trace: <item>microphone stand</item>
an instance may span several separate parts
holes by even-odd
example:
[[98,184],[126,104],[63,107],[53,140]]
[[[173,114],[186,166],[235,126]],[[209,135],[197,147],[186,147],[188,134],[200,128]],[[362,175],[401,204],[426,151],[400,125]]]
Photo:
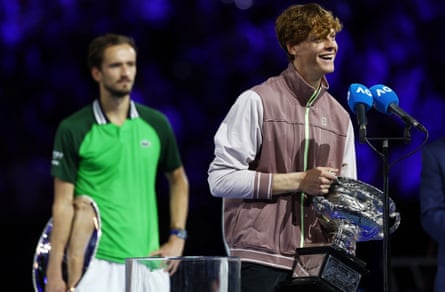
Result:
[[[389,235],[390,235],[389,224],[389,167],[389,140],[398,141],[402,140],[406,143],[411,141],[410,133],[409,131],[410,127],[406,127],[404,133],[404,137],[399,137],[367,138],[368,141],[374,140],[378,140],[382,141],[382,153],[378,153],[382,156],[383,185],[383,252],[383,278],[384,292],[390,292],[390,276],[391,263],[390,259],[391,255]],[[377,152],[372,145],[368,142],[369,145]]]
[[389,274],[390,276],[391,265],[390,261],[391,257],[390,245],[389,236],[390,235],[389,228],[389,165],[389,143],[387,139],[382,141],[383,164],[383,182],[384,180],[383,189],[384,198],[383,223],[383,229],[384,233],[383,242],[383,247],[384,255],[383,262],[384,286],[384,292],[389,292],[390,283]]

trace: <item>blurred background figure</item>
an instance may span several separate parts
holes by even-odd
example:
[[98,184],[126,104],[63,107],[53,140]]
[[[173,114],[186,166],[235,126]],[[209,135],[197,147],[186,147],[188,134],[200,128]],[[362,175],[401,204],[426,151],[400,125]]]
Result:
[[[100,291],[121,292],[125,290],[125,262],[126,258],[157,256],[182,256],[187,235],[185,230],[188,208],[188,181],[183,167],[173,131],[168,120],[161,112],[133,101],[131,95],[137,69],[137,49],[133,39],[124,35],[108,33],[94,38],[88,47],[88,64],[92,77],[99,85],[99,97],[91,104],[62,120],[57,129],[51,163],[51,173],[54,177],[53,227],[50,238],[51,247],[49,258],[45,292],[63,292],[75,288],[78,292]],[[91,232],[94,227],[79,222],[85,220],[82,208],[74,204],[76,198],[85,195],[89,197],[98,205],[101,224],[101,235],[96,254],[83,277],[73,269],[68,269],[68,282],[63,279],[62,264],[65,247],[69,246],[67,260],[70,268],[73,261],[79,262],[83,255],[80,251],[85,244],[82,228]],[[170,193],[170,235],[167,242],[160,243],[159,233],[156,187],[157,171],[167,176]],[[169,277],[153,273],[150,277],[165,278],[164,284],[168,287]],[[155,290],[162,291],[162,286]]]
[[440,138],[425,146],[422,153],[422,166],[420,186],[420,196],[421,222],[424,229],[437,243],[437,268],[435,276],[434,291],[439,292],[445,290],[445,138]]

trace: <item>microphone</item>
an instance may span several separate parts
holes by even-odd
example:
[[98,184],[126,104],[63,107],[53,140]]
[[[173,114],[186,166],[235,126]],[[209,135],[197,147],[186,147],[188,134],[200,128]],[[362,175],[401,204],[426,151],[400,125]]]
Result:
[[385,85],[381,84],[377,84],[370,88],[372,95],[374,99],[374,106],[379,112],[390,115],[391,113],[394,114],[400,118],[407,124],[413,126],[422,131],[426,133],[426,128],[410,115],[398,106],[399,104],[399,100],[397,95],[392,89]]
[[357,122],[359,126],[359,139],[360,143],[364,143],[366,138],[366,127],[367,123],[366,112],[372,107],[373,103],[373,99],[371,91],[364,85],[358,83],[354,83],[350,85],[347,95],[348,104],[352,112],[357,115]]

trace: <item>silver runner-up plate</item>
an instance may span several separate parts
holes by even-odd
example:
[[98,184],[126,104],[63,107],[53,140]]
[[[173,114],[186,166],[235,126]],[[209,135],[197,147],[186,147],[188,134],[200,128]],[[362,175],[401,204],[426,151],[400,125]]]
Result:
[[[37,245],[34,256],[32,270],[32,277],[34,289],[35,292],[44,292],[46,283],[47,281],[46,272],[51,249],[50,237],[53,226],[53,218],[50,218],[43,230]],[[93,209],[95,216],[92,220],[94,225],[93,231],[84,251],[84,258],[81,275],[84,275],[96,253],[101,233],[101,230],[99,210],[95,202],[88,196],[83,195],[79,196],[83,200],[89,200],[91,208]],[[67,283],[68,279],[68,274],[67,253],[66,248],[62,264],[62,272],[63,278]]]

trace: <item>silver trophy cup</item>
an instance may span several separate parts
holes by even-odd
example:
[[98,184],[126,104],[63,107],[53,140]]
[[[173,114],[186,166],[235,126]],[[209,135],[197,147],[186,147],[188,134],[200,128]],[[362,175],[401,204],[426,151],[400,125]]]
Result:
[[[329,193],[326,197],[320,196],[313,197],[313,206],[322,219],[321,221],[327,228],[331,228],[333,233],[333,246],[350,254],[355,256],[355,248],[356,242],[375,240],[382,240],[384,236],[383,227],[384,199],[383,192],[377,188],[361,181],[343,177],[338,177],[336,181],[332,185]],[[389,197],[389,205],[390,233],[392,233],[400,226],[400,215],[396,210],[395,202]]]
[[[329,246],[310,247],[297,249],[293,279],[283,284],[278,291],[282,292],[293,291],[298,287],[298,291],[309,291],[313,292],[320,291],[335,291],[350,292],[357,291],[362,274],[367,273],[366,264],[355,256],[356,242],[384,239],[383,231],[384,195],[382,191],[375,187],[358,180],[342,177],[338,177],[331,187],[330,191],[327,196],[313,196],[313,206],[323,227],[331,236],[333,245]],[[400,226],[400,215],[397,211],[394,202],[389,197],[389,228],[391,234]],[[301,266],[300,262],[314,262],[322,264],[314,265],[314,269],[308,270]]]

